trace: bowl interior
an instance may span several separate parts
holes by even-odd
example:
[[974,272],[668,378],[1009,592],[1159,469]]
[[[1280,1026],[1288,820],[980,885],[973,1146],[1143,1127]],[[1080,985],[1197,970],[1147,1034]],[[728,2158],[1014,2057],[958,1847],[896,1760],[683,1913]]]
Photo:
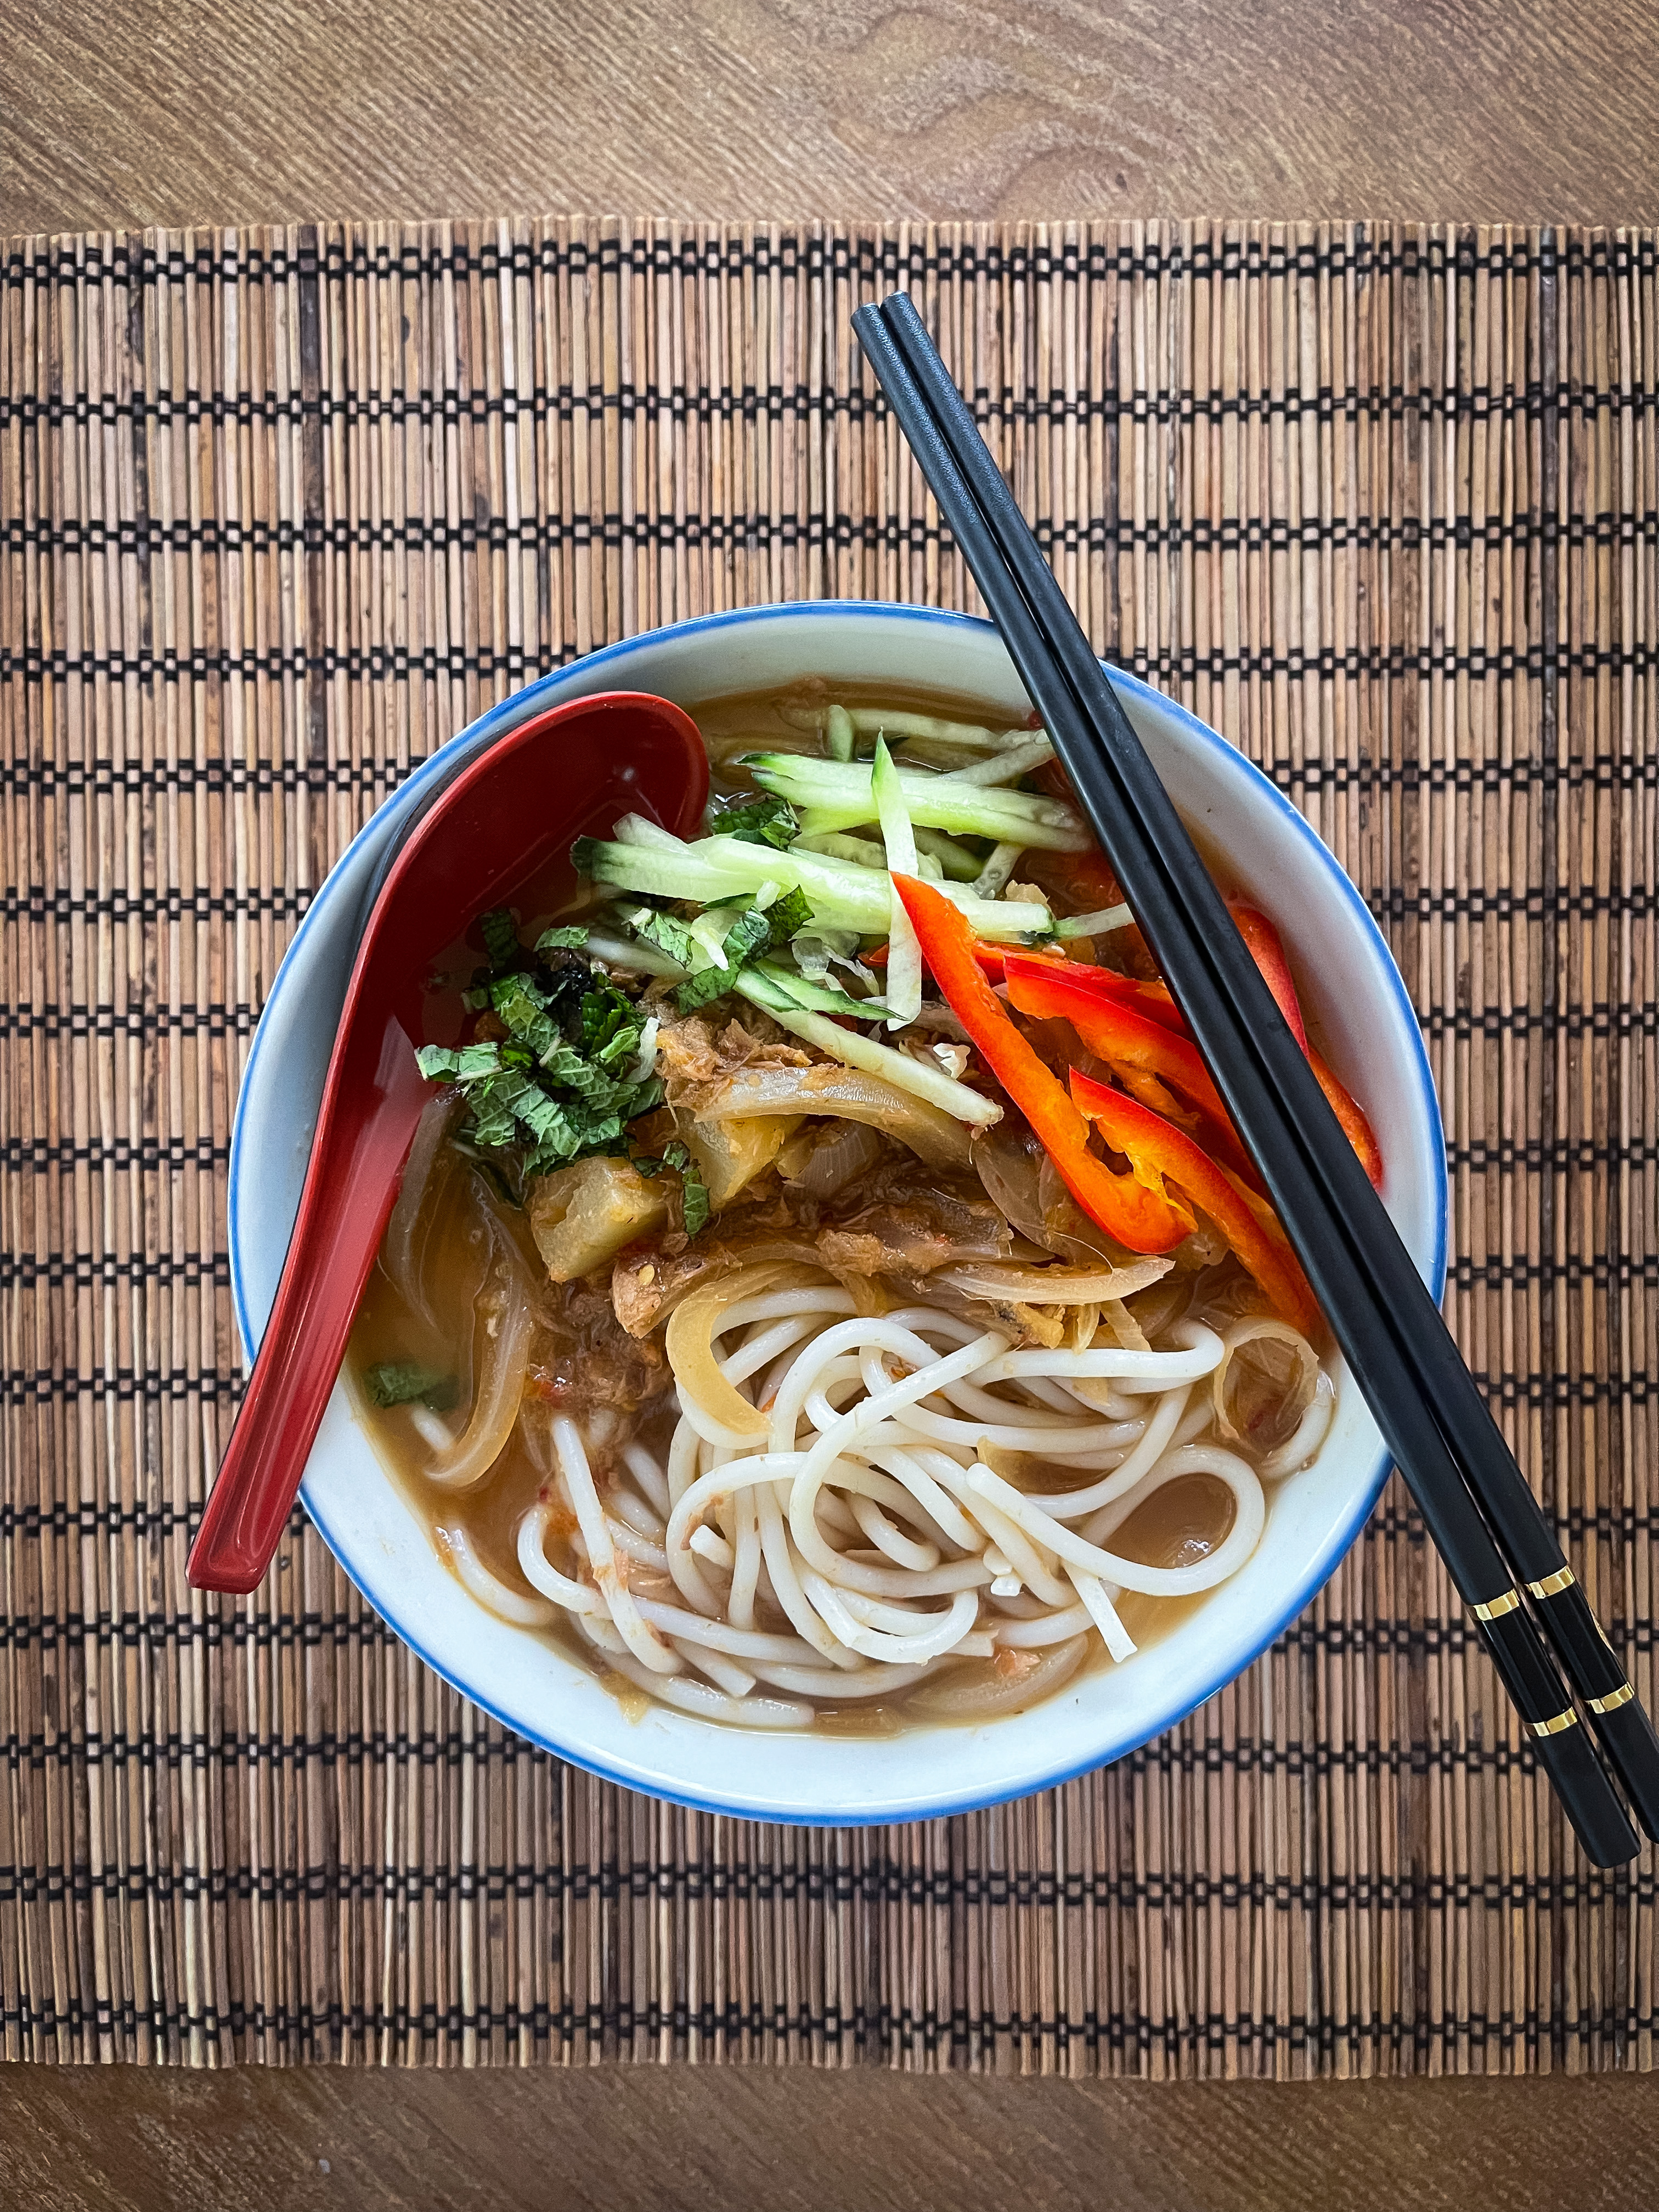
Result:
[[[1116,1668],[1091,1671],[1029,1712],[970,1728],[920,1724],[891,1739],[746,1735],[659,1708],[635,1718],[552,1643],[484,1613],[447,1571],[337,1386],[305,1476],[307,1509],[354,1581],[394,1629],[451,1682],[526,1737],[623,1784],[709,1809],[830,1825],[930,1817],[1029,1792],[1120,1757],[1174,1723],[1245,1666],[1316,1594],[1362,1524],[1386,1472],[1386,1455],[1369,1412],[1339,1362],[1337,1416],[1317,1459],[1273,1492],[1262,1542],[1247,1566],[1158,1642]],[[555,702],[605,689],[653,691],[680,704],[781,684],[803,674],[924,686],[985,699],[1021,719],[1029,705],[994,629],[966,617],[890,606],[824,603],[712,617],[605,649],[515,696],[457,738],[383,807],[328,877],[291,945],[256,1034],[239,1101],[230,1166],[229,1225],[234,1293],[244,1342],[256,1347],[272,1303],[298,1202],[319,1100],[368,892],[383,844],[424,778]],[[1406,992],[1364,903],[1324,846],[1273,786],[1212,732],[1148,687],[1119,678],[1133,720],[1176,803],[1280,927],[1332,1058],[1370,1115],[1386,1158],[1385,1202],[1419,1269],[1437,1297],[1444,1276],[1446,1201],[1443,1135],[1425,1055]]]

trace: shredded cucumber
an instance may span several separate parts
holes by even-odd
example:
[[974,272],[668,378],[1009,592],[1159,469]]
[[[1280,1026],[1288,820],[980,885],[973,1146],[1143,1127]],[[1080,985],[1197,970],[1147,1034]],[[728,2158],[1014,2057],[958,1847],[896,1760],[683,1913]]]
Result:
[[823,725],[828,757],[834,760],[845,762],[853,760],[855,725],[850,714],[842,706],[832,706],[828,709]]
[[843,1063],[880,1076],[971,1127],[987,1127],[1002,1118],[1000,1107],[946,1073],[941,1066],[933,1066],[880,1043],[860,1031],[845,1029],[823,1014],[803,1011],[793,1005],[780,988],[750,967],[740,975],[733,988],[770,1013],[779,1024]]
[[[936,861],[944,876],[968,884],[974,882],[981,872],[981,864],[978,854],[938,830],[913,825],[915,843],[923,863],[929,860]],[[924,864],[921,872],[929,873]]]
[[[818,927],[885,938],[890,921],[890,891],[883,872],[796,847],[782,852],[730,839],[710,836],[670,854],[640,847],[582,839],[572,851],[576,870],[610,889],[709,904],[741,892],[753,893],[769,880],[804,892]],[[976,933],[995,943],[1053,935],[1054,924],[1046,906],[980,899],[954,882],[938,886],[968,917]]]
[[792,849],[817,854],[870,870],[884,872],[887,865],[884,848],[874,840],[839,833],[825,833],[815,836],[801,835]]
[[1133,921],[1133,913],[1127,904],[1120,904],[1114,907],[1064,919],[1055,925],[1055,935],[1064,939],[1109,933],[1129,925]]
[[837,725],[833,718],[845,716],[849,732],[866,736],[884,735],[892,744],[913,738],[956,745],[964,749],[993,751],[1030,739],[1038,733],[1022,727],[1001,732],[980,725],[969,725],[916,713],[876,708],[785,708],[784,719],[797,728],[823,730],[829,738]]
[[688,849],[686,842],[639,813],[629,813],[617,821],[611,834],[615,842],[669,853],[682,854]]
[[[921,1003],[921,958],[920,944],[895,884],[890,886],[889,961],[886,982],[889,1029],[902,1027],[915,1018]],[[872,774],[872,791],[876,802],[890,872],[914,878],[917,859],[915,840],[900,779],[884,738],[878,738]]]
[[[960,836],[984,836],[995,842],[1018,839],[1026,846],[1069,851],[1086,849],[1091,835],[1069,805],[1036,794],[963,784],[953,777],[896,769],[908,815],[915,823]],[[877,817],[870,771],[865,766],[774,753],[746,757],[744,763],[758,786],[810,811],[811,830],[846,830]]]
[[[986,1127],[1001,1118],[1001,1108],[943,1070],[883,1045],[799,1002],[807,992],[835,1002],[830,1011],[867,1019],[882,1011],[878,1002],[854,1000],[849,995],[817,988],[795,976],[785,981],[772,962],[745,966],[732,979],[732,990],[766,1011],[783,1027],[842,1063],[878,1074],[970,1127]],[[686,971],[649,946],[638,950],[649,955],[653,971],[684,978]],[[630,945],[624,950],[637,967],[646,965]]]
[[641,939],[629,939],[595,927],[587,929],[584,948],[591,957],[643,974],[665,978],[681,979],[687,974],[684,968]]
[[755,963],[755,971],[775,984],[800,1009],[865,1020],[881,1020],[888,1012],[887,1002],[878,996],[860,1000],[826,981],[811,980],[795,969],[770,960]]
[[1054,748],[1046,737],[1039,737],[1025,746],[1012,747],[958,769],[945,771],[947,779],[954,783],[988,788],[1012,784],[1054,757]]
[[1018,842],[999,842],[971,885],[974,896],[993,901],[1001,893],[1025,848]]

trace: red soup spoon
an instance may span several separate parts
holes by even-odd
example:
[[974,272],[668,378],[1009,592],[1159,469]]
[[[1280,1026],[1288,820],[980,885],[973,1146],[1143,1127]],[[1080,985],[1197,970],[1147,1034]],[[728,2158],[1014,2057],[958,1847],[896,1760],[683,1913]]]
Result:
[[278,1545],[347,1346],[355,1315],[390,1215],[422,1111],[431,1093],[415,1065],[420,1042],[453,1042],[463,1024],[464,935],[482,913],[508,905],[523,925],[558,910],[575,889],[568,848],[581,834],[607,834],[622,814],[637,811],[678,834],[694,834],[707,801],[708,759],[695,723],[671,702],[643,694],[608,693],[550,708],[495,742],[442,788],[402,843],[374,902],[356,959],[327,1073],[298,1214],[276,1298],[234,1431],[188,1559],[188,1579],[198,1588],[245,1594],[260,1581]]

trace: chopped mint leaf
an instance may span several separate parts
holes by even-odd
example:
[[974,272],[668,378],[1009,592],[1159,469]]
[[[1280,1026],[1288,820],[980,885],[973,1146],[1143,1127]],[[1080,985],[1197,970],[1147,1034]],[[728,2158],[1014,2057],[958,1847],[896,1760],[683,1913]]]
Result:
[[627,918],[635,934],[683,966],[690,965],[692,940],[687,926],[668,915],[644,906],[629,910]]
[[562,1030],[567,1030],[579,1019],[580,1000],[594,982],[592,969],[574,962],[555,971],[545,994],[544,1004],[550,1018]]
[[538,939],[535,950],[539,953],[555,950],[577,949],[586,943],[589,932],[586,925],[572,925],[548,929]]
[[706,1185],[694,1166],[688,1164],[682,1171],[683,1203],[684,1226],[688,1237],[696,1237],[707,1224],[711,1216],[712,1209]]
[[363,1379],[372,1401],[379,1407],[389,1407],[420,1401],[436,1412],[448,1410],[458,1401],[459,1391],[456,1377],[414,1360],[395,1360],[378,1364],[367,1370]]
[[769,794],[730,807],[717,816],[711,827],[714,834],[781,850],[787,849],[799,833],[799,823],[793,807],[786,800]]
[[690,1013],[730,990],[732,979],[731,970],[711,966],[696,974],[678,988],[675,994],[676,1005],[680,1013]]
[[634,1004],[613,986],[606,983],[586,992],[582,998],[580,1015],[582,1049],[591,1056],[600,1054],[625,1028],[640,1028]]
[[462,1048],[457,1056],[456,1077],[464,1084],[483,1079],[498,1072],[500,1066],[499,1046],[491,1040],[469,1045]]
[[505,1087],[515,1080],[511,1075],[500,1076],[479,1086],[469,1095],[474,1117],[471,1132],[472,1141],[483,1148],[503,1147],[514,1142],[516,1124],[512,1108],[512,1091]]
[[676,1004],[682,1014],[692,1012],[731,989],[738,970],[757,956],[785,943],[812,918],[810,904],[798,889],[778,896],[769,908],[751,902],[735,920],[724,936],[721,947],[728,963],[725,969],[712,965],[696,970],[676,992]]
[[491,985],[491,1004],[506,1025],[511,1036],[527,1048],[532,1056],[544,1056],[557,1042],[557,1030],[545,1007],[545,997],[528,975],[520,973],[499,980]]
[[661,1158],[650,1159],[636,1156],[633,1164],[642,1175],[653,1176],[666,1167],[676,1170],[682,1178],[684,1226],[689,1236],[696,1237],[710,1219],[712,1210],[706,1185],[684,1143],[676,1139],[665,1146]]
[[796,887],[781,896],[765,911],[769,930],[769,949],[775,949],[809,925],[813,918],[811,907],[802,891]]
[[[542,976],[518,963],[497,971],[476,992],[505,1035],[459,1048],[421,1047],[416,1062],[428,1079],[455,1083],[459,1089],[469,1118],[453,1140],[496,1180],[517,1204],[523,1180],[592,1152],[627,1151],[626,1126],[661,1103],[662,1085],[642,1054],[647,1021],[633,1000],[579,961],[566,961]],[[554,951],[568,951],[586,933],[545,933]],[[492,952],[507,942],[491,917]],[[515,964],[525,957],[514,933],[510,950]],[[501,1154],[499,1176],[489,1154]]]
[[773,939],[769,914],[757,906],[751,906],[736,920],[724,938],[722,946],[733,972],[757,951],[769,948]]
[[516,928],[510,910],[504,907],[491,910],[479,918],[479,927],[492,969],[503,969],[512,965],[521,957]]
[[[553,1081],[575,1093],[577,1097],[598,1111],[612,1105],[619,1086],[601,1066],[586,1057],[573,1047],[559,1043],[542,1062]],[[637,1044],[638,1031],[632,1032]]]

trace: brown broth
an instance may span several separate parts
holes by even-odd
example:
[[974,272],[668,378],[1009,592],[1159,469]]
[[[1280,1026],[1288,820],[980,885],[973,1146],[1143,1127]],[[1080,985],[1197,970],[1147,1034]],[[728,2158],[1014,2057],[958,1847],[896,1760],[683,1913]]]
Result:
[[[421,1280],[433,1309],[430,1320],[411,1307],[378,1260],[356,1316],[346,1366],[360,1422],[447,1562],[444,1531],[462,1530],[483,1564],[513,1590],[532,1595],[515,1555],[516,1527],[544,1486],[524,1426],[550,1405],[581,1406],[592,1302],[598,1286],[544,1285],[523,1215],[503,1201],[477,1166],[446,1146],[422,1202],[416,1243]],[[377,1362],[416,1359],[453,1378],[456,1403],[444,1418],[458,1434],[471,1401],[480,1295],[495,1238],[515,1246],[528,1279],[537,1282],[537,1324],[524,1412],[502,1455],[481,1485],[457,1494],[423,1476],[431,1455],[407,1408],[374,1406],[362,1378]],[[1127,1555],[1164,1568],[1192,1563],[1224,1540],[1233,1515],[1231,1492],[1217,1480],[1199,1474],[1165,1486],[1124,1522],[1112,1542]],[[783,718],[781,704],[809,702],[811,685],[786,691],[714,698],[694,711],[716,753],[742,737],[758,746],[797,748],[811,741]],[[1008,716],[974,701],[899,685],[837,684],[833,696],[848,706],[878,704],[997,727],[1008,726]],[[661,1455],[676,1417],[665,1364],[654,1392],[643,1389],[622,1412],[623,1429],[592,1455],[601,1491],[620,1443],[636,1437]],[[890,1703],[819,1706],[817,1724],[830,1733],[882,1736],[909,1723],[902,1692]],[[1202,1597],[1164,1601],[1127,1593],[1118,1608],[1137,1644],[1153,1644],[1192,1613]],[[649,1701],[560,1621],[549,1632],[565,1650],[603,1681],[635,1717]],[[1018,1479],[1035,1493],[1077,1486],[1076,1471],[1027,1462]],[[952,1680],[969,1680],[995,1662],[964,1660],[950,1671]],[[719,769],[716,785],[730,790],[749,781],[741,770]],[[1086,1665],[1110,1664],[1096,1640]],[[761,1625],[787,1627],[780,1615]]]

